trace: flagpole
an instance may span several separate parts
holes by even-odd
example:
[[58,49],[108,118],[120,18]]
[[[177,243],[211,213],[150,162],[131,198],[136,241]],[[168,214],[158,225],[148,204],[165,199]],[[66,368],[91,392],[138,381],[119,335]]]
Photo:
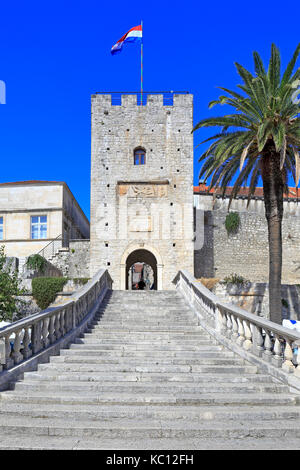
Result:
[[143,104],[143,21],[141,21],[142,32],[141,49],[141,107]]

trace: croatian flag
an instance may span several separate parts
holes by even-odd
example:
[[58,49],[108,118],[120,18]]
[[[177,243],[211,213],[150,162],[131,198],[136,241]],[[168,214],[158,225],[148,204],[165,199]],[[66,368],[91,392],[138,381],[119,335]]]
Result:
[[138,26],[132,28],[120,39],[117,42],[111,49],[111,54],[113,55],[121,51],[125,43],[131,43],[140,41],[142,38],[142,25],[138,25]]

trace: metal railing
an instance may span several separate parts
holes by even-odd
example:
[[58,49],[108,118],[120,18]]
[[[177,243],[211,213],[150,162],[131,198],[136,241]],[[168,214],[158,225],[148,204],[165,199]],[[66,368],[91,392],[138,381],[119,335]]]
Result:
[[63,244],[63,241],[61,233],[60,235],[50,242],[43,248],[36,254],[38,254],[46,259],[48,259],[52,256],[54,256],[59,249],[62,248]]

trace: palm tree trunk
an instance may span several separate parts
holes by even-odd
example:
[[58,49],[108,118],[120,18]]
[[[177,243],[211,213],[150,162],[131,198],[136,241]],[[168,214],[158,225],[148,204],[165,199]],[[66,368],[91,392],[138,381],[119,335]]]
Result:
[[276,150],[268,148],[268,153],[264,154],[262,161],[262,172],[264,195],[265,212],[268,226],[269,254],[269,315],[271,321],[281,324],[282,320],[281,282],[282,268],[282,228],[283,206],[283,195],[284,185],[283,176],[280,167],[280,155],[274,151]]

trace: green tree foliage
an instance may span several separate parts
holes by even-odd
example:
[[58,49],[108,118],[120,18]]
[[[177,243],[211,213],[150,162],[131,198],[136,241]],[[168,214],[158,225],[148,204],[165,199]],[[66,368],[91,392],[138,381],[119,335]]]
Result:
[[263,185],[265,212],[268,225],[269,247],[269,308],[271,320],[281,323],[282,306],[280,293],[281,289],[282,255],[282,236],[283,196],[288,190],[288,175],[292,175],[297,187],[300,174],[300,106],[294,98],[296,89],[300,78],[300,67],[294,72],[295,65],[300,51],[300,43],[297,47],[285,71],[281,73],[281,60],[278,48],[273,43],[268,68],[265,67],[261,58],[257,52],[253,53],[255,74],[251,73],[238,63],[234,64],[243,83],[238,86],[240,92],[232,91],[226,88],[219,87],[225,94],[210,103],[209,107],[219,104],[233,107],[233,113],[220,117],[212,117],[202,120],[194,127],[193,131],[206,127],[216,126],[220,128],[217,133],[203,142],[211,141],[209,147],[201,156],[199,161],[203,163],[199,178],[205,177],[205,181],[210,180],[209,189],[213,187],[224,197],[227,187],[233,185],[228,210],[232,200],[238,193],[242,186],[248,186],[248,205],[261,177]]
[[35,270],[41,273],[44,273],[47,262],[45,258],[38,254],[36,254],[28,257],[26,264],[26,266],[30,269]]
[[20,281],[18,277],[18,272],[13,270],[11,267],[11,264],[7,259],[4,252],[4,246],[1,246],[0,249],[0,321],[12,321],[13,314],[18,310],[17,304],[21,302],[17,298],[17,296],[21,296],[26,293],[26,289],[20,287]]

